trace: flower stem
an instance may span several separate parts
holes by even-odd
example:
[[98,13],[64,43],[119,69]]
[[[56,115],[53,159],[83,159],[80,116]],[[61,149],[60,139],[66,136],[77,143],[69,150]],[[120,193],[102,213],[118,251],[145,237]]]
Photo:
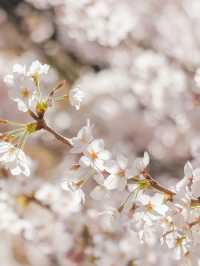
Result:
[[200,224],[200,217],[198,217],[198,218],[189,224],[190,229],[192,226],[194,226],[198,224]]
[[42,128],[52,134],[55,138],[63,143],[68,145],[71,146],[72,146],[72,145],[69,139],[65,137],[59,133],[57,132],[52,128],[45,123],[44,123],[42,127]]
[[39,117],[31,110],[29,108],[28,112],[31,117],[35,120],[38,121]]
[[10,125],[17,126],[20,127],[18,126],[22,127],[26,124],[22,123],[21,123],[13,121],[2,119],[0,119],[0,124],[4,124],[7,125],[5,124]]

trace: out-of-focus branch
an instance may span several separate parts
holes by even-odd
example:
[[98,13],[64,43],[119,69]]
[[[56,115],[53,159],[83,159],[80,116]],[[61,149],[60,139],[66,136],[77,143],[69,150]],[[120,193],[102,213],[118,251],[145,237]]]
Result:
[[42,129],[46,130],[47,131],[53,135],[56,139],[69,146],[71,146],[71,144],[70,140],[63,136],[57,132],[52,128],[45,123],[44,124]]

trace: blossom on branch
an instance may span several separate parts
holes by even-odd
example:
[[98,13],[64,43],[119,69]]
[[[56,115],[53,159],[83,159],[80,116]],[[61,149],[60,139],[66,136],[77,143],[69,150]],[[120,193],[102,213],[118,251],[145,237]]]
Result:
[[10,169],[12,175],[18,175],[22,174],[26,176],[29,176],[30,174],[30,160],[21,149],[14,146],[10,143],[3,141],[1,142],[0,143],[0,155],[1,153],[0,159],[0,163],[6,168]]

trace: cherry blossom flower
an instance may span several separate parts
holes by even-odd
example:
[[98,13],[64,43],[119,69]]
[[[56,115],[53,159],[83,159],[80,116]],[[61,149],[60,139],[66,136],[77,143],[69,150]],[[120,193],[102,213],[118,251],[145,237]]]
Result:
[[0,161],[4,167],[9,168],[12,174],[13,175],[17,175],[24,174],[25,176],[29,176],[30,174],[30,160],[25,154],[22,150],[14,146],[10,143],[6,142],[2,141],[4,142],[0,142],[0,155],[1,153]]
[[69,100],[70,104],[76,108],[78,111],[80,108],[80,106],[83,100],[85,95],[84,96],[84,92],[77,87],[75,88],[70,90],[69,95]]
[[147,167],[149,165],[150,159],[148,152],[145,152],[143,157],[139,158],[136,158],[134,162],[133,161],[133,166],[132,166],[130,174],[134,177],[135,176],[140,176],[141,173],[142,175],[142,173]]
[[89,145],[85,151],[83,156],[82,156],[80,160],[80,164],[87,167],[91,167],[98,171],[103,171],[105,167],[104,165],[105,161],[109,159],[110,157],[110,152],[104,149],[104,141],[101,139],[94,139]]
[[166,214],[167,215],[169,220],[170,220],[169,226],[171,226],[173,227],[167,230],[169,231],[176,226],[176,227],[181,229],[181,228],[185,229],[186,228],[188,223],[191,216],[190,208],[189,207],[190,203],[189,199],[184,201],[182,197],[181,199],[177,197],[176,196],[173,203],[169,202],[168,203],[167,205],[169,209],[168,210]]
[[173,251],[175,259],[179,260],[180,259],[188,253],[189,245],[191,240],[188,237],[188,236],[181,232],[175,231],[172,232],[167,234],[165,240],[169,248],[173,248]]
[[29,68],[27,75],[31,77],[36,78],[34,77],[38,78],[42,75],[48,74],[48,73],[50,66],[46,64],[42,64],[37,60],[33,62]]
[[76,137],[75,137],[71,139],[71,144],[72,142],[73,147],[70,151],[73,153],[81,153],[85,151],[87,147],[94,138],[93,139],[92,130],[93,126],[89,124],[91,123],[90,122],[88,119],[87,124],[87,125],[82,128],[81,128]]
[[191,192],[193,196],[194,197],[198,198],[200,195],[199,184],[200,186],[200,168],[193,169],[192,165],[188,162],[187,162],[184,168],[184,178],[176,184],[176,191],[180,194],[182,190],[182,194],[186,193]]
[[8,86],[10,88],[9,93],[10,97],[16,102],[20,111],[25,112],[34,105],[36,100],[37,100],[36,94],[36,90],[34,84],[31,79],[27,75],[26,67],[22,65],[17,64],[13,66],[13,73],[9,75],[5,76],[4,81]]
[[71,183],[75,185],[80,185],[86,181],[89,175],[89,171],[91,170],[78,164],[74,164],[66,173],[66,177],[64,183],[63,181],[63,185]]
[[139,195],[137,201],[142,204],[141,205],[138,210],[140,213],[141,211],[141,218],[147,222],[151,222],[153,220],[160,218],[160,216],[164,216],[168,209],[168,208],[164,202],[164,195],[160,194],[161,193],[156,193],[154,196],[150,197],[149,195],[145,194],[141,194]]
[[191,184],[193,176],[193,168],[190,162],[187,162],[184,167],[184,178],[176,184],[176,190],[177,192],[184,191],[183,193],[185,193],[185,190],[189,184]]
[[93,199],[98,200],[104,200],[110,196],[109,194],[109,190],[105,187],[104,182],[105,178],[104,180],[104,175],[101,173],[97,173],[97,174],[93,176],[93,178],[96,182],[97,184],[98,185],[94,187],[94,188],[90,193],[90,195]]
[[105,187],[108,189],[115,189],[124,190],[125,187],[127,182],[128,175],[126,169],[127,171],[128,162],[127,158],[126,158],[122,155],[118,155],[117,160],[116,162],[112,160],[106,162],[105,166],[105,170],[110,174],[106,179],[104,183]]
[[41,100],[41,94],[39,86],[40,86],[40,76],[44,74],[48,74],[49,66],[45,64],[41,64],[39,61],[35,61],[30,65],[29,69],[24,65],[17,64],[13,66],[13,73],[6,76],[5,75],[4,82],[9,86],[10,90],[10,97],[17,103],[19,111],[26,112],[30,109],[35,107],[37,102]]

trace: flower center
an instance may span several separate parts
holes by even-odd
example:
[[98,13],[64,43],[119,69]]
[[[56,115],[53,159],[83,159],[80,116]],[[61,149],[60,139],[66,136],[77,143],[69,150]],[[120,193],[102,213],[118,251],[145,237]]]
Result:
[[26,125],[26,129],[29,134],[31,134],[38,130],[38,126],[36,122],[32,122],[34,123],[29,123]]
[[91,159],[93,160],[97,159],[97,153],[95,152],[91,152],[90,155]]
[[183,241],[185,240],[185,237],[183,236],[181,237],[176,238],[176,246],[181,246]]
[[22,98],[23,98],[27,99],[30,95],[29,90],[27,88],[23,88],[20,93]]
[[122,170],[118,170],[120,171],[116,174],[120,177],[124,177],[125,175],[125,171],[121,169]]
[[153,212],[154,211],[154,207],[155,207],[151,202],[149,203],[145,206],[146,211],[149,212]]

